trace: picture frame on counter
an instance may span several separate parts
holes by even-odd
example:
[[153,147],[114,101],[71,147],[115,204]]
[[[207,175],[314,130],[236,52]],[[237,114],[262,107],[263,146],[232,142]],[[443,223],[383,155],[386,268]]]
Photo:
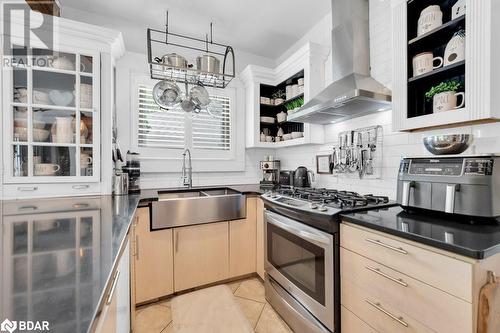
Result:
[[332,174],[333,172],[331,166],[332,160],[332,156],[333,155],[330,154],[326,155],[317,155],[316,157],[316,161],[317,171],[316,169],[317,174]]

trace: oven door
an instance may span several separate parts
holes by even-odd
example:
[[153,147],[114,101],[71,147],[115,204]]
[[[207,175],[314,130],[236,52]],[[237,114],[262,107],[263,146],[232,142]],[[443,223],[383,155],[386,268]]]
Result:
[[324,232],[270,211],[265,211],[265,239],[266,273],[331,331],[334,331],[334,236]]

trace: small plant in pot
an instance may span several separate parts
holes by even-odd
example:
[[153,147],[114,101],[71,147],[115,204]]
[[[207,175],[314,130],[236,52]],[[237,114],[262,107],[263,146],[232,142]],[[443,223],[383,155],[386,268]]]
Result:
[[[462,108],[465,104],[465,96],[463,92],[458,92],[462,85],[459,81],[455,80],[451,80],[447,81],[443,81],[438,85],[431,88],[425,95],[426,99],[433,102],[433,112],[435,113],[447,111]],[[459,105],[457,102],[459,96],[463,99]]]
[[272,96],[275,102],[274,104],[277,105],[281,105],[285,100],[286,93],[282,90],[278,90],[280,91],[275,92]]

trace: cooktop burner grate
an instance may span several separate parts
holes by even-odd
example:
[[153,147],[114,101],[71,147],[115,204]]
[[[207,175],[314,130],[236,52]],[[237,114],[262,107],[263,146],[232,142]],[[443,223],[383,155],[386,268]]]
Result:
[[302,188],[284,187],[277,190],[278,194],[308,201],[320,204],[324,204],[328,206],[341,209],[348,208],[364,207],[370,205],[376,206],[377,205],[389,203],[389,198],[385,196],[377,196],[372,194],[362,195],[355,192],[321,188]]

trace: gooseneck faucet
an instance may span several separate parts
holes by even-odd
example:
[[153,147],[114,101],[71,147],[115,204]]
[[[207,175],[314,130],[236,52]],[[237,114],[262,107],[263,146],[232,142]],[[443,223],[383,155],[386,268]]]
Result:
[[[189,149],[185,149],[183,153],[182,174],[183,186],[185,186],[189,188],[192,188],[192,166],[191,153]],[[186,156],[188,156],[188,163],[186,163]]]

